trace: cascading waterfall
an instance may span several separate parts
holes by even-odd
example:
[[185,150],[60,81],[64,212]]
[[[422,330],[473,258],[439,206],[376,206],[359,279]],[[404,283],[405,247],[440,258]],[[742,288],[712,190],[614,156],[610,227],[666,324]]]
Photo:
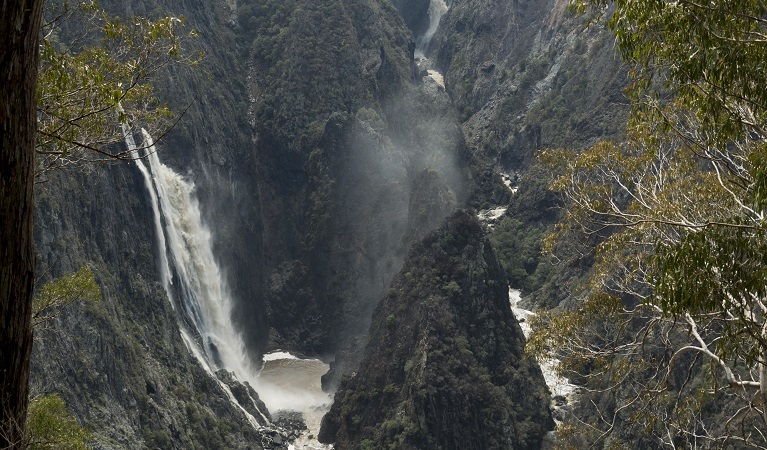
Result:
[[[151,202],[155,226],[155,233],[158,239],[158,248],[166,248],[165,236],[161,224],[159,207],[156,195],[150,195]],[[160,252],[160,264],[161,280],[164,286],[171,285],[170,270],[166,252]],[[132,134],[127,124],[123,122],[122,129],[125,141],[130,151],[138,158],[138,151]],[[153,192],[151,176],[141,159],[136,159],[137,165],[143,176],[150,193]],[[171,306],[175,309],[175,304],[171,301]]]
[[[230,397],[231,401],[242,410],[255,427],[259,421],[236,401],[229,387],[216,376],[216,371],[223,369],[234,373],[236,379],[253,383],[259,372],[248,356],[241,336],[232,328],[231,317],[232,301],[212,252],[211,233],[202,221],[199,205],[193,194],[195,185],[159,161],[152,138],[147,131],[142,129],[144,155],[149,165],[145,166],[143,159],[136,159],[136,163],[144,178],[151,200],[160,259],[161,280],[174,309],[178,306],[187,326],[181,326],[182,337],[193,354]],[[140,152],[128,125],[122,124],[125,141],[131,151],[138,157]],[[259,410],[261,424],[268,422],[264,414]]]
[[445,81],[443,75],[433,68],[432,62],[425,57],[430,41],[438,29],[443,16],[449,9],[449,5],[443,0],[431,0],[427,12],[429,19],[429,26],[425,33],[416,39],[416,48],[414,54],[419,71],[425,70],[428,76],[427,78],[432,80],[440,90],[445,90]]
[[[232,329],[229,317],[231,313],[231,299],[212,253],[211,233],[202,222],[198,203],[192,194],[194,185],[160,162],[150,135],[142,129],[148,153],[149,166],[165,223],[166,247],[173,263],[173,269],[177,276],[176,288],[182,298],[181,305],[187,318],[192,322],[193,328],[199,335],[206,358],[212,366],[232,370],[242,377],[254,371],[245,351],[241,337]],[[174,282],[171,274],[166,274],[167,278]],[[169,282],[167,290],[171,290]]]
[[432,38],[438,29],[442,16],[448,11],[449,7],[445,1],[446,0],[430,0],[430,4],[428,9],[429,23],[429,27],[423,35],[417,39],[415,54],[416,57],[421,58],[425,58],[425,53]]
[[[217,372],[222,369],[233,373],[237,380],[247,382],[254,387],[268,407],[274,411],[282,409],[302,412],[311,430],[290,446],[294,449],[328,449],[312,438],[319,430],[320,419],[332,401],[331,396],[321,391],[319,383],[320,376],[327,371],[327,365],[318,360],[297,358],[287,353],[275,353],[264,356],[265,365],[262,373],[251,360],[240,335],[234,329],[231,322],[232,300],[212,252],[211,233],[202,221],[199,205],[194,195],[194,184],[160,162],[151,135],[142,129],[144,156],[136,161],[150,195],[159,252],[161,279],[171,304],[184,320],[180,325],[181,335],[190,351],[229,397],[232,404],[240,409],[255,428],[269,421],[253,401],[252,406],[259,417],[255,417],[236,400],[229,385],[220,379]],[[129,127],[124,124],[123,129],[126,144],[136,157],[141,156]]]

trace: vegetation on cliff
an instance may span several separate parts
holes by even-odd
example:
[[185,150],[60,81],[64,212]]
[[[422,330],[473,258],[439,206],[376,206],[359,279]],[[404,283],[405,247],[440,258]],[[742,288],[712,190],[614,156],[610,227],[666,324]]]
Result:
[[30,403],[27,424],[27,432],[28,436],[22,447],[31,450],[45,450],[49,449],[68,450],[87,450],[93,436],[78,424],[76,419],[67,411],[66,406],[62,399],[57,394],[52,394],[33,398]]
[[579,447],[585,440],[630,448],[690,448],[694,447],[763,448],[767,445],[767,315],[764,250],[765,162],[767,95],[760,82],[767,55],[765,5],[755,0],[702,5],[694,2],[618,1],[581,1],[575,5],[601,12],[609,5],[615,8],[608,18],[623,58],[632,65],[634,112],[626,141],[601,142],[582,152],[566,150],[548,151],[542,155],[559,175],[552,186],[565,195],[565,215],[546,245],[554,251],[578,241],[588,253],[598,236],[594,271],[581,309],[541,320],[535,346],[565,357],[560,370],[589,389],[588,400],[580,402],[578,420],[590,426],[568,436],[570,446]]
[[445,224],[411,249],[407,260],[375,312],[363,362],[357,371],[342,381],[331,410],[324,419],[320,440],[334,443],[338,449],[488,449],[539,449],[544,433],[553,425],[548,408],[549,394],[541,373],[534,361],[525,357],[523,334],[510,310],[507,285],[503,272],[480,225],[471,212],[462,210],[450,217]]

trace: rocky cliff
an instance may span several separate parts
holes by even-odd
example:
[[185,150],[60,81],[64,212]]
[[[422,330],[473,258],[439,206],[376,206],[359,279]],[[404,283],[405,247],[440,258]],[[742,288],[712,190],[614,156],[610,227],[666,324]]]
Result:
[[622,93],[627,82],[626,73],[614,51],[609,33],[599,25],[588,26],[586,21],[571,14],[566,0],[453,0],[426,52],[436,68],[444,74],[446,89],[460,114],[465,140],[477,163],[472,174],[472,185],[476,187],[472,201],[475,205],[505,203],[509,194],[498,181],[498,172],[524,174],[536,150],[561,146],[581,147],[601,137],[614,138],[623,133],[628,103]]
[[497,0],[455,0],[445,16],[428,50],[437,67],[444,72],[447,89],[464,119],[464,129],[473,147],[509,166],[529,158],[531,150],[559,145],[580,146],[599,137],[609,138],[620,135],[624,127],[627,102],[622,93],[627,81],[626,71],[614,51],[609,33],[599,24],[590,25],[583,17],[572,16],[568,0],[531,0],[510,2]]
[[458,211],[441,227],[412,248],[402,269],[375,311],[364,358],[358,370],[342,382],[331,411],[324,417],[320,440],[334,443],[337,449],[373,449],[386,448],[409,449],[534,449],[540,447],[544,433],[553,426],[548,409],[549,394],[539,367],[523,354],[525,338],[510,309],[504,273],[478,221],[469,211]]
[[[148,194],[136,165],[128,163],[82,165],[53,175],[36,187],[37,204],[35,228],[39,285],[88,265],[93,271],[103,297],[100,303],[74,305],[35,330],[32,375],[33,394],[58,393],[82,424],[94,432],[96,448],[123,449],[261,448],[274,440],[258,431],[191,354],[179,332],[178,319],[160,283],[156,237]],[[199,31],[201,38],[189,44],[207,55],[199,67],[170,69],[156,84],[160,98],[171,103],[176,111],[187,111],[160,144],[161,159],[194,180],[207,222],[218,230],[214,238],[218,258],[229,262],[232,289],[238,298],[256,297],[254,278],[258,279],[258,247],[251,242],[258,226],[252,206],[246,208],[240,202],[253,199],[247,187],[252,175],[252,160],[245,150],[247,123],[245,112],[247,103],[244,68],[238,61],[236,33],[228,23],[233,12],[225,2],[146,2],[104,3],[103,8],[124,18],[134,14],[151,16],[186,16],[188,26]],[[254,319],[254,328],[265,329]]]
[[[251,30],[253,42],[249,86],[251,99],[252,137],[263,229],[261,235],[265,278],[263,294],[270,330],[266,348],[286,348],[309,354],[330,354],[348,346],[355,337],[364,337],[375,302],[387,286],[413,239],[436,225],[462,196],[460,152],[464,149],[463,137],[445,93],[426,90],[417,80],[413,59],[414,41],[402,18],[387,0],[351,0],[293,1],[260,2],[240,5],[239,21]],[[434,221],[422,221],[408,208],[412,198],[422,195],[425,184],[418,181],[422,170],[432,170],[447,193],[429,206]]]
[[[370,442],[456,448],[458,427],[482,430],[469,448],[497,448],[505,438],[519,447],[534,446],[548,425],[547,400],[537,369],[521,355],[522,338],[502,298],[506,289],[491,250],[465,212],[411,254],[409,269],[396,277],[409,250],[467,198],[475,204],[506,202],[512,194],[501,184],[498,172],[523,172],[533,150],[545,146],[583,143],[621,128],[621,72],[604,34],[568,17],[564,1],[453,0],[427,52],[433,66],[445,74],[444,88],[422,73],[413,59],[416,39],[428,24],[428,1],[348,0],[141,1],[103,5],[118,15],[181,16],[202,35],[194,44],[208,55],[198,70],[169,70],[157,84],[161,98],[186,113],[159,145],[162,160],[194,182],[204,219],[213,232],[213,248],[235,300],[234,323],[255,359],[276,347],[328,359],[340,354],[325,382],[330,388],[359,367],[374,309],[381,302],[372,324],[373,334],[391,345],[391,349],[371,348],[357,376],[346,381],[325,435],[343,444]],[[259,448],[273,441],[253,430],[243,413],[189,355],[160,282],[150,203],[135,166],[118,164],[86,167],[57,175],[38,188],[37,239],[41,281],[90,265],[104,294],[102,303],[76,306],[36,333],[33,379],[36,393],[59,392],[80,420],[96,432],[102,448]],[[413,361],[389,381],[380,370]],[[420,302],[402,304],[400,294],[412,299],[421,292],[433,292]],[[535,200],[518,203],[520,209],[540,207]],[[374,424],[388,424],[383,433],[371,431]],[[406,422],[398,423],[394,413],[405,413]],[[381,406],[366,417],[368,405]],[[472,275],[485,274],[493,285]],[[524,386],[524,397],[511,386]]]
[[259,436],[245,417],[229,400],[213,379],[201,368],[181,339],[176,315],[157,279],[157,267],[150,213],[143,199],[144,186],[134,168],[125,165],[93,170],[88,174],[59,174],[38,189],[36,230],[40,281],[45,281],[52,275],[65,274],[86,265],[93,269],[103,297],[100,302],[74,305],[35,329],[32,375],[33,394],[59,393],[75,415],[95,433],[98,448],[261,448]]

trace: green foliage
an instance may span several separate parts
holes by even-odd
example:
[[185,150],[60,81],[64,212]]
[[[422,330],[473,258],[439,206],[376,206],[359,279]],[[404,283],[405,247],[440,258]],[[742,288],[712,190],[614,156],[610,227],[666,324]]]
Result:
[[76,420],[67,410],[64,402],[56,393],[31,399],[29,407],[27,420],[28,448],[32,450],[88,450],[88,444],[92,438],[90,432],[79,426]]
[[93,273],[89,267],[85,266],[73,274],[55,279],[43,285],[36,293],[33,298],[33,326],[38,326],[57,315],[67,306],[77,301],[96,302],[101,301],[101,293]]
[[539,289],[545,280],[536,276],[541,262],[541,241],[544,235],[546,228],[541,225],[537,226],[523,223],[522,221],[506,216],[491,230],[490,239],[507,274],[510,285],[531,292]]
[[144,431],[144,437],[146,444],[149,448],[169,448],[171,443],[171,439],[169,433],[164,430],[148,430],[148,429]]
[[[399,21],[390,26],[372,27],[370,21],[389,19],[366,2],[345,2],[337,0],[321,0],[310,2],[275,0],[246,0],[238,3],[238,21],[246,38],[252,40],[251,57],[259,72],[259,96],[255,105],[258,133],[275,145],[284,145],[283,151],[307,153],[317,147],[324,125],[333,114],[359,114],[360,120],[375,128],[382,125],[377,112],[370,108],[382,85],[409,78],[409,62],[406,58],[405,44],[394,48],[388,43],[404,37],[404,29]],[[392,73],[384,80],[376,70],[366,67],[360,56],[371,48],[384,59]],[[366,41],[372,38],[375,44]]]
[[124,20],[107,15],[95,2],[84,0],[74,5],[67,3],[51,3],[47,10],[41,43],[37,93],[38,115],[38,176],[47,171],[83,161],[107,159],[129,159],[134,157],[126,152],[112,149],[112,145],[122,141],[121,122],[146,127],[159,136],[173,125],[172,112],[156,98],[151,81],[166,66],[179,63],[195,65],[202,55],[192,55],[185,45],[196,33],[184,31],[184,18],[166,17],[154,21],[139,16]]
[[457,296],[461,294],[461,288],[455,280],[452,280],[443,286],[443,290],[449,295],[453,296]]
[[243,6],[240,12],[246,16],[251,13],[251,29],[255,31],[254,56],[264,73],[263,95],[259,102],[257,114],[259,130],[281,142],[290,143],[291,150],[310,149],[316,145],[321,134],[311,129],[314,122],[324,124],[333,112],[348,112],[358,96],[364,91],[364,87],[357,84],[357,57],[350,46],[356,41],[351,32],[353,28],[345,7],[332,0],[312,2],[296,7],[293,2],[271,0]]
[[278,1],[250,1],[246,0],[239,3],[237,13],[238,23],[249,37],[255,37],[253,48],[256,57],[260,60],[270,64],[276,62],[274,58],[280,56],[274,51],[287,31],[291,16],[297,8],[295,0]]
[[[767,248],[764,230],[757,230],[730,228],[715,228],[707,232],[687,234],[678,243],[658,247],[654,256],[657,260],[658,274],[654,282],[659,306],[666,312],[673,314],[681,314],[687,311],[709,313],[736,308],[733,302],[737,302],[745,293],[762,298],[767,297]],[[749,326],[748,322],[739,326]]]
[[537,307],[552,308],[557,306],[566,299],[571,285],[576,283],[586,270],[586,263],[556,264],[556,260],[544,254],[542,242],[549,233],[561,214],[560,202],[556,194],[549,189],[548,183],[551,178],[551,172],[536,164],[527,170],[526,176],[520,180],[518,191],[512,198],[506,213],[502,219],[488,232],[488,236],[506,273],[509,285],[522,291]]
[[767,25],[763,19],[767,13],[767,4],[759,0],[726,0],[713,3],[669,2],[658,0],[635,1],[631,0],[572,0],[573,7],[581,12],[592,6],[597,10],[609,4],[615,5],[615,10],[607,21],[615,34],[618,48],[624,60],[633,65],[632,73],[636,80],[632,91],[638,107],[645,104],[645,93],[657,99],[659,86],[664,86],[681,107],[695,110],[703,128],[714,132],[721,143],[739,136],[752,124],[758,124],[765,119],[764,105],[767,105],[767,92],[757,83],[767,58],[767,47],[763,44]]
[[[581,11],[592,5],[601,14],[605,5],[615,5],[608,19],[623,58],[632,65],[632,123],[625,142],[601,142],[584,151],[548,150],[540,156],[558,176],[551,186],[567,201],[565,215],[545,243],[545,249],[559,254],[575,241],[581,253],[591,252],[596,242],[596,260],[585,301],[579,309],[556,316],[540,316],[530,351],[547,351],[562,358],[561,370],[596,392],[581,420],[599,429],[605,426],[585,417],[613,414],[627,424],[598,435],[585,431],[580,438],[604,440],[605,445],[644,441],[643,446],[688,447],[690,437],[713,444],[734,440],[746,447],[764,447],[767,413],[754,407],[753,398],[767,404],[767,321],[764,210],[764,149],[767,145],[767,92],[759,86],[767,59],[765,40],[767,5],[758,1],[729,1],[701,4],[693,2],[576,0],[572,5]],[[594,303],[610,307],[595,314]]]

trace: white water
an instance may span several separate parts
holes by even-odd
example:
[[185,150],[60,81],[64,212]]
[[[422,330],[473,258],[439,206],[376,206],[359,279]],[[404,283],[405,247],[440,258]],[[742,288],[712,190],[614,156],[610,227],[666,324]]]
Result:
[[[321,390],[320,378],[328,369],[327,364],[315,359],[300,359],[286,352],[275,352],[264,356],[264,366],[260,371],[248,355],[243,340],[231,323],[232,299],[212,250],[211,232],[203,222],[193,183],[160,162],[150,134],[142,130],[147,167],[142,159],[135,160],[150,194],[159,251],[161,279],[172,305],[178,305],[186,321],[180,324],[181,334],[190,352],[219,384],[235,406],[242,411],[255,428],[259,421],[238,404],[229,387],[218,379],[215,372],[222,369],[232,372],[237,380],[250,383],[270,411],[288,410],[302,412],[310,430],[296,442],[296,449],[329,449],[310,437],[318,433],[321,419],[332,402],[332,397]],[[139,151],[129,128],[124,124],[123,130],[127,146],[138,156]],[[259,411],[261,424],[268,422],[263,411]]]
[[518,191],[518,187],[514,185],[514,179],[511,174],[501,173],[502,180],[504,184],[511,193],[514,194]]
[[[126,123],[122,123],[122,129],[126,144],[136,158],[136,163],[144,178],[147,187],[151,193],[153,192],[151,176],[148,170],[139,157],[137,147],[130,129]],[[166,248],[165,234],[162,229],[158,200],[156,195],[150,195],[151,202],[155,226],[155,233],[158,241],[157,246],[162,249]],[[161,280],[164,286],[172,284],[172,280],[169,278],[170,274],[170,270],[166,252],[160,252],[160,264]],[[175,305],[171,301],[171,305],[175,310]]]
[[428,76],[440,87],[444,90],[445,89],[445,85],[444,76],[440,73],[437,71],[432,69],[428,69],[427,72]]
[[[199,205],[193,194],[194,184],[160,162],[152,139],[148,132],[142,129],[143,141],[142,145],[149,168],[141,158],[136,161],[150,195],[160,260],[161,279],[172,306],[179,305],[189,326],[180,325],[181,335],[189,350],[229,397],[231,402],[238,407],[255,427],[259,426],[257,420],[237,403],[228,386],[219,380],[215,373],[220,368],[234,373],[239,381],[251,381],[257,372],[247,354],[241,337],[231,326],[231,299],[212,253],[211,235],[201,218]],[[140,156],[132,134],[127,125],[123,124],[125,141],[131,151]],[[262,422],[268,422],[263,412],[259,411]]]
[[271,353],[263,355],[263,361],[265,362],[281,360],[300,359],[288,352],[276,351]]
[[417,40],[415,52],[415,57],[420,58],[425,58],[425,53],[432,38],[438,29],[442,16],[450,9],[444,0],[431,0],[428,10],[429,22],[429,27],[423,36],[419,37]]
[[322,391],[320,380],[322,375],[329,370],[329,365],[317,359],[301,359],[287,352],[278,351],[264,355],[264,365],[260,373],[260,386],[272,387],[258,392],[263,392],[261,397],[273,413],[282,409],[302,412],[308,430],[289,447],[293,450],[329,449],[333,447],[322,444],[315,439],[319,432],[322,418],[329,409],[332,402],[332,396]]
[[[570,403],[574,400],[573,396],[577,387],[564,378],[557,375],[555,368],[558,363],[556,359],[547,359],[540,362],[541,369],[545,380],[553,396],[564,396]],[[529,318],[535,315],[534,312],[524,309],[518,306],[521,299],[521,293],[518,289],[509,288],[509,299],[511,308],[521,327],[526,338],[528,338],[532,330],[528,322]]]
[[[211,233],[202,221],[199,205],[193,194],[195,185],[160,162],[150,135],[142,129],[148,153],[148,160],[161,211],[163,216],[167,251],[178,279],[175,280],[182,297],[180,303],[186,315],[199,335],[206,360],[215,368],[233,371],[240,380],[245,380],[256,371],[246,352],[241,336],[233,328],[231,322],[232,301],[212,252]],[[172,282],[165,286],[170,297],[173,293]],[[173,281],[172,273],[165,273],[162,278]]]
[[496,222],[503,216],[507,209],[507,207],[500,206],[495,208],[482,210],[478,212],[477,216],[479,221],[487,224],[488,228],[493,228]]

